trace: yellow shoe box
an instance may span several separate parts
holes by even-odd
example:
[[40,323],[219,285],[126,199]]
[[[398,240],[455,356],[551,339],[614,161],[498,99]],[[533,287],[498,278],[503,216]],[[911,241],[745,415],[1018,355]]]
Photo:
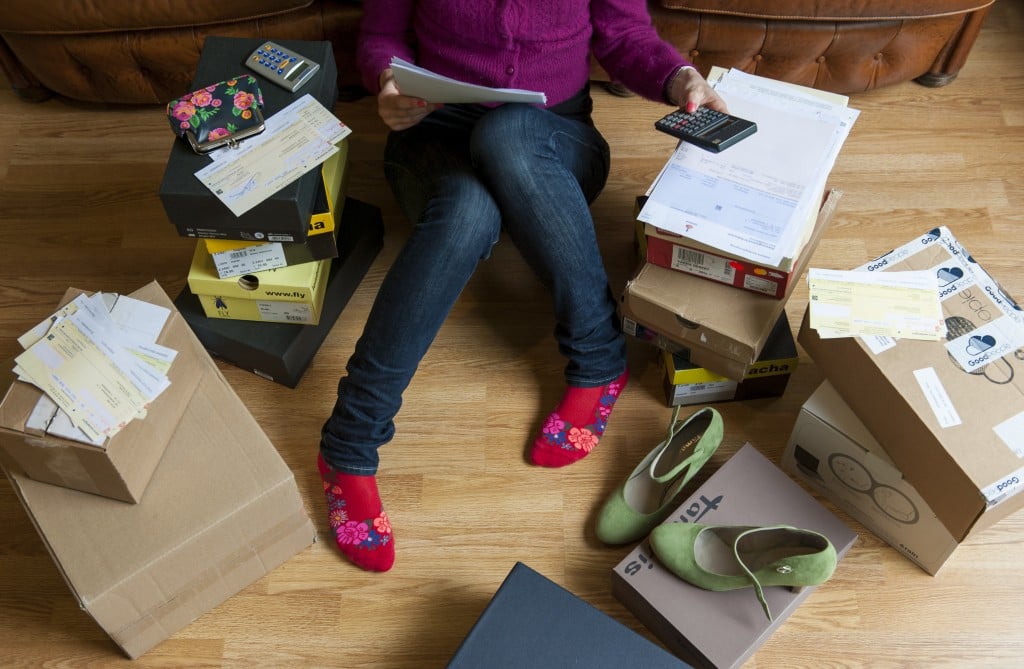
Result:
[[204,245],[198,242],[188,276],[189,289],[200,299],[204,312],[208,317],[229,319],[314,325],[318,324],[322,309],[331,260],[328,259],[262,271],[224,279],[218,276],[211,256]]

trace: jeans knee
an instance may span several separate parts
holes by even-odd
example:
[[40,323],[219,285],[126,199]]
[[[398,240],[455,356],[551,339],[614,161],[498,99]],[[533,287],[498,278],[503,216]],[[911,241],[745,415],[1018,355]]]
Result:
[[419,233],[430,236],[443,250],[443,255],[453,262],[462,259],[472,263],[489,257],[492,248],[499,239],[501,231],[501,216],[496,204],[488,191],[478,182],[470,186],[466,185],[448,189],[430,199],[416,224]]

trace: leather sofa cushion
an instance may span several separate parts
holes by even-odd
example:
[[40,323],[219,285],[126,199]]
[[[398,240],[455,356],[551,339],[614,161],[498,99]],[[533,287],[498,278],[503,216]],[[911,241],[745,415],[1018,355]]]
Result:
[[287,13],[311,5],[313,0],[93,0],[86,2],[58,2],[54,0],[6,0],[3,11],[0,15],[0,32],[10,33],[58,35],[191,27],[255,19]]
[[917,19],[964,13],[977,10],[993,4],[994,0],[868,0],[823,2],[819,0],[656,0],[660,6],[666,9],[706,14],[717,14],[743,18],[772,20],[855,21]]

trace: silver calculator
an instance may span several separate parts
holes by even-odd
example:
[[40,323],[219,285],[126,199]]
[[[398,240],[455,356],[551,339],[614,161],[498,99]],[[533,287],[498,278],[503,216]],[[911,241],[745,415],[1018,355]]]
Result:
[[319,69],[318,64],[299,54],[276,43],[268,41],[253,51],[246,61],[246,66],[263,77],[289,91],[294,92],[310,80]]

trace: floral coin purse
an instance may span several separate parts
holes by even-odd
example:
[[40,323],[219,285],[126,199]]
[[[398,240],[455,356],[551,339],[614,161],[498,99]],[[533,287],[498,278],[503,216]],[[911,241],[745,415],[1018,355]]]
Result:
[[255,76],[244,74],[191,92],[167,104],[167,116],[172,129],[178,136],[186,139],[196,153],[203,154],[224,146],[236,146],[239,141],[262,132],[265,127],[262,111],[263,97]]

